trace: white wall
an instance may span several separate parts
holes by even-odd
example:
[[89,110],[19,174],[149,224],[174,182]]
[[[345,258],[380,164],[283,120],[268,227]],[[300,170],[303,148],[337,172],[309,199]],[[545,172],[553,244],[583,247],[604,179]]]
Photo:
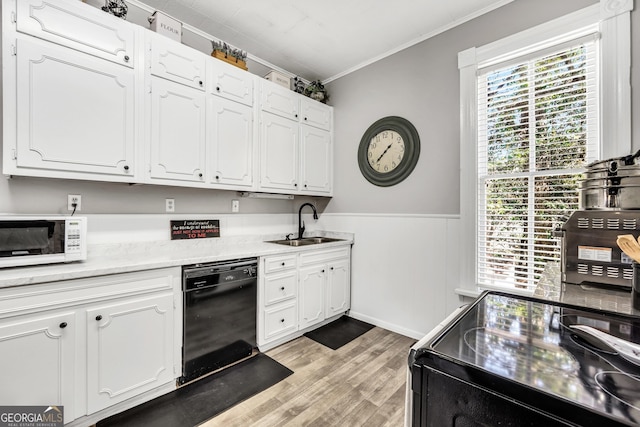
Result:
[[422,337],[451,312],[460,305],[460,301],[453,291],[458,282],[458,271],[456,267],[459,217],[453,215],[365,214],[322,214],[317,227],[338,231],[355,232],[355,242],[352,248],[352,299],[351,316],[385,328],[417,339]]

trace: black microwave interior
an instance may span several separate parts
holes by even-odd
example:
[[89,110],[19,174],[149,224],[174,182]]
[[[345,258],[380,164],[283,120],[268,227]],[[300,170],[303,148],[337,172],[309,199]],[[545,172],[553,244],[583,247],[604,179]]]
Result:
[[5,257],[27,255],[54,254],[62,252],[64,243],[64,221],[29,220],[27,221],[0,221],[0,256]]

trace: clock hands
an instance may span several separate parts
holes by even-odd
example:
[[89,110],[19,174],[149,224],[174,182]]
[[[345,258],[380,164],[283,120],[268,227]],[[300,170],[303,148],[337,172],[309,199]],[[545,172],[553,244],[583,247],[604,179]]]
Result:
[[388,145],[388,146],[382,153],[378,158],[376,161],[376,163],[379,163],[382,158],[391,147],[393,143],[393,142]]

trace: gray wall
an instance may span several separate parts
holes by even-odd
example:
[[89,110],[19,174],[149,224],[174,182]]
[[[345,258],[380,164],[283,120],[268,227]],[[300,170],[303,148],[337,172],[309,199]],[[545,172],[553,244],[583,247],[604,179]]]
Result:
[[[331,103],[335,108],[335,188],[334,197],[327,207],[327,212],[360,213],[459,214],[459,175],[460,154],[459,145],[459,75],[457,63],[457,53],[474,46],[478,47],[595,3],[595,0],[517,0],[512,3],[334,81],[327,85]],[[360,173],[357,161],[357,149],[363,133],[377,119],[390,115],[398,115],[406,118],[416,126],[421,140],[421,156],[415,170],[404,182],[389,188],[376,187],[365,180]],[[635,39],[640,29],[640,15],[635,10],[632,14]],[[635,70],[640,69],[637,44],[634,58]],[[637,126],[634,131],[636,145],[640,146],[640,131]],[[638,72],[633,75],[634,87],[640,87]],[[633,105],[640,105],[640,100],[636,91]]]

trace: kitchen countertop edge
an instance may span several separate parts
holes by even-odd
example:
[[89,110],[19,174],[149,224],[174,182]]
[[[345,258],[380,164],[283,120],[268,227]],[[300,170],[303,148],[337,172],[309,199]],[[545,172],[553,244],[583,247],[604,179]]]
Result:
[[0,269],[0,288],[5,288],[115,274],[182,266],[240,258],[245,258],[275,255],[283,255],[321,249],[330,249],[354,244],[354,234],[350,233],[325,231],[312,233],[309,237],[329,237],[343,240],[296,247],[271,243],[267,241],[282,239],[282,234],[255,236],[239,236],[189,240],[173,240],[150,242],[104,244],[88,246],[87,260],[79,262],[33,266],[15,267]]

